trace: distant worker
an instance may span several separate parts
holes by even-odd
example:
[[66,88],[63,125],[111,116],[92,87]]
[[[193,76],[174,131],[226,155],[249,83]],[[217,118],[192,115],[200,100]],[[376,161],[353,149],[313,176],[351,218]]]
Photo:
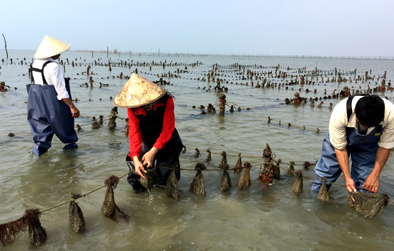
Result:
[[80,113],[71,100],[71,94],[68,79],[64,79],[63,67],[55,61],[60,58],[60,54],[70,49],[70,45],[62,42],[51,37],[45,36],[36,52],[34,56],[37,59],[31,64],[30,69],[32,83],[27,85],[28,98],[27,107],[27,118],[31,128],[34,143],[33,154],[38,155],[44,154],[51,146],[52,138],[54,134],[65,144],[64,149],[73,149],[79,147],[76,143],[78,139],[74,126],[74,118],[78,118]]
[[[358,190],[377,193],[379,186],[379,178],[381,171],[389,157],[390,152],[394,145],[394,105],[388,100],[375,95],[365,96],[351,96],[341,101],[336,105],[330,118],[329,131],[323,141],[322,154],[314,169],[317,175],[317,180],[313,181],[311,188],[313,192],[319,192],[322,182],[321,180],[323,176],[331,183],[327,184],[327,191],[330,187],[332,182],[335,182],[342,173],[344,177],[346,185],[346,189],[350,192]],[[352,162],[351,171],[349,167],[349,155],[351,158]]]

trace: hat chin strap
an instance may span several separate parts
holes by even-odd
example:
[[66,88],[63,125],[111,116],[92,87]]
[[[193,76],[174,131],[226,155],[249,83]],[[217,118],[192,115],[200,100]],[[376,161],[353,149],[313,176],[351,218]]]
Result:
[[144,109],[148,111],[151,111],[153,107],[157,102],[152,102],[154,103],[151,103],[147,105],[143,106]]

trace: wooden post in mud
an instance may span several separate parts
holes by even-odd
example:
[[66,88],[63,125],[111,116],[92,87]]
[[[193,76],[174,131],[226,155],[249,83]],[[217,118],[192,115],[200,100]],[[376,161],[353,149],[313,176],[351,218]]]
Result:
[[8,60],[8,54],[6,40],[4,35],[2,32],[2,34],[4,40],[5,46],[6,56]]
[[109,50],[108,45],[107,48],[107,57],[108,59]]

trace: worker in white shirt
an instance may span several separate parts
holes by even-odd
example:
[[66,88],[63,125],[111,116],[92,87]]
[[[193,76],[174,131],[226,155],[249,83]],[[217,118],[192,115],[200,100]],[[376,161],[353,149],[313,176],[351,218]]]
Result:
[[80,113],[73,103],[71,97],[70,87],[67,79],[64,78],[63,68],[55,61],[60,58],[60,54],[68,50],[71,46],[49,36],[45,36],[34,56],[37,59],[31,64],[30,69],[32,83],[27,85],[28,96],[27,111],[28,121],[30,125],[33,137],[33,141],[35,145],[33,149],[33,154],[40,155],[46,152],[51,146],[52,138],[54,134],[65,144],[64,149],[73,149],[79,147],[76,143],[78,139],[74,126],[74,118],[78,118]]
[[[346,185],[346,188],[349,192],[358,191],[377,193],[379,186],[379,178],[381,171],[389,157],[390,151],[394,146],[394,105],[386,99],[375,95],[364,95],[359,96],[352,96],[343,100],[336,105],[330,118],[329,131],[323,141],[322,154],[317,163],[314,169],[317,175],[317,179],[312,182],[311,188],[313,192],[318,192],[322,184],[322,177],[325,177],[329,183],[326,184],[328,190],[333,182],[343,173]],[[349,163],[349,155],[352,163],[350,170]]]

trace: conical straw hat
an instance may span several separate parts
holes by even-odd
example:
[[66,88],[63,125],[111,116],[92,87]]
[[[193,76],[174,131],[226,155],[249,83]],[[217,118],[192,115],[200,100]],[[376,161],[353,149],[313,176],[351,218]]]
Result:
[[142,106],[147,105],[160,99],[167,91],[162,87],[134,73],[125,84],[120,92],[115,98],[113,102],[117,107],[126,108],[133,108]]
[[70,49],[71,47],[70,45],[53,38],[46,35],[45,36],[36,52],[34,56],[37,59],[42,59],[51,57],[62,53]]

